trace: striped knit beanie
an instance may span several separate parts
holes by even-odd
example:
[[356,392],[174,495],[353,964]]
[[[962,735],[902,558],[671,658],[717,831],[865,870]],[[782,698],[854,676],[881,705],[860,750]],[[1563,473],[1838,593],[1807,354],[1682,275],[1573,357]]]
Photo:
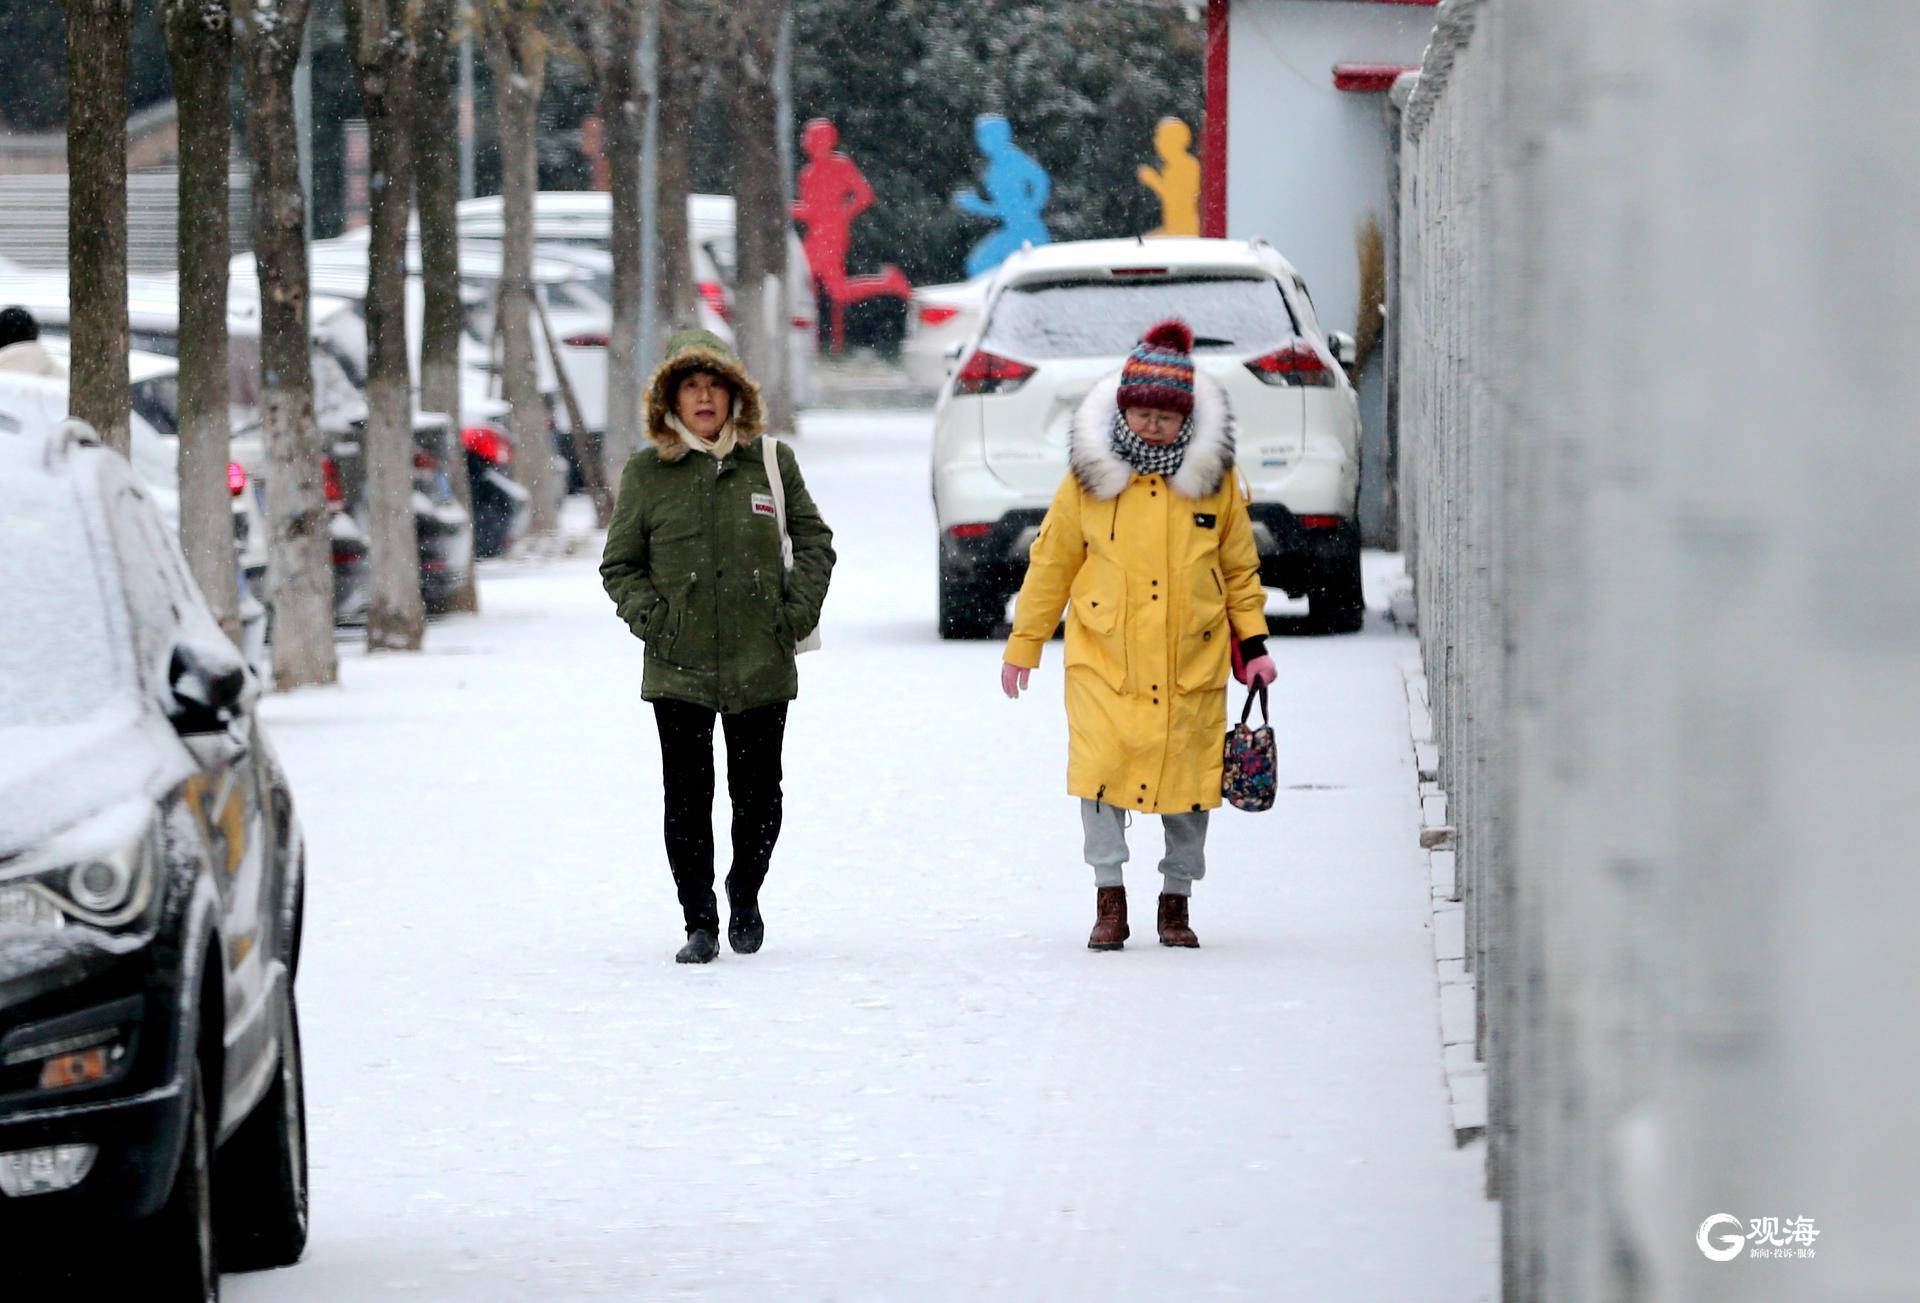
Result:
[[1130,354],[1123,368],[1117,403],[1120,408],[1140,407],[1191,414],[1194,403],[1194,371],[1191,356],[1194,336],[1190,327],[1178,319],[1169,319],[1152,327]]

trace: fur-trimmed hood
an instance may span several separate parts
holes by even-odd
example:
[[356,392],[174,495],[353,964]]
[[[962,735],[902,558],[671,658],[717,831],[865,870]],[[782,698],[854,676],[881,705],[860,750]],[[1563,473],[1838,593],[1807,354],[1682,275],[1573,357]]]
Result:
[[676,333],[668,343],[665,358],[651,375],[646,390],[646,433],[662,461],[673,462],[685,457],[690,450],[667,423],[680,377],[689,371],[708,370],[724,377],[735,390],[733,421],[736,438],[742,447],[751,444],[764,430],[764,408],[759,389],[736,354],[717,336],[705,330],[689,330]]
[[[1111,424],[1118,410],[1119,372],[1095,384],[1072,417],[1069,429],[1069,464],[1077,480],[1088,496],[1101,501],[1117,498],[1132,480],[1135,471],[1111,446]],[[1179,470],[1168,481],[1175,492],[1192,500],[1213,496],[1235,464],[1234,422],[1225,391],[1217,382],[1196,370],[1191,440]]]

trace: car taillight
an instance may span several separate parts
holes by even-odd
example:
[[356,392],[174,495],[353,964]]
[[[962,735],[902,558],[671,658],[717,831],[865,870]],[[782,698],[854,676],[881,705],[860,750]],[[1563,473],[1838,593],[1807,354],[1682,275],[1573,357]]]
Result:
[[1297,517],[1300,526],[1309,529],[1324,529],[1337,528],[1343,523],[1342,518],[1332,515],[1304,515]]
[[414,470],[430,473],[437,470],[438,464],[436,459],[429,453],[424,450],[416,449],[413,454],[412,465]]
[[227,470],[227,483],[231,496],[238,497],[245,491],[248,483],[248,477],[243,467],[239,463],[230,461]]
[[337,465],[330,457],[322,457],[323,493],[325,501],[329,508],[338,509],[344,506],[344,489]]
[[497,428],[487,425],[465,427],[461,432],[462,443],[468,450],[485,462],[496,467],[504,467],[512,463],[513,451],[511,443]]
[[699,295],[710,309],[724,321],[731,322],[731,310],[724,288],[718,282],[704,281],[698,283],[697,288]]
[[1302,340],[1247,362],[1245,366],[1267,385],[1301,387],[1332,387],[1335,382],[1333,374],[1310,344]]
[[609,338],[607,334],[594,332],[579,332],[564,338],[562,342],[569,347],[582,348],[605,348],[609,346]]
[[974,353],[956,375],[954,393],[961,395],[980,395],[1013,392],[1037,371],[1035,367],[980,350]]
[[810,331],[814,329],[814,323],[812,319],[805,316],[796,315],[790,318],[790,325],[797,331]]
[[939,326],[959,316],[960,309],[950,305],[928,304],[920,307],[918,313],[920,324],[927,326]]
[[993,529],[992,523],[968,523],[953,526],[947,531],[950,537],[957,539],[965,539],[982,537],[991,533]]

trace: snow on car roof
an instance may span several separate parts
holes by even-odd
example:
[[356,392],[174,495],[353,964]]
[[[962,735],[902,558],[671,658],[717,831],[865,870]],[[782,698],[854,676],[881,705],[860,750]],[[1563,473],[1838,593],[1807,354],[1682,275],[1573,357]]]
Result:
[[1265,242],[1183,237],[1150,239],[1114,239],[1062,242],[1023,250],[1011,256],[1001,268],[1000,279],[1004,284],[1070,273],[1131,267],[1258,272],[1268,274],[1293,275],[1293,267]]
[[[611,219],[611,195],[603,191],[539,191],[534,196],[535,221],[608,225]],[[736,216],[736,203],[733,195],[696,193],[688,196],[688,215],[694,225],[733,228]],[[457,220],[463,225],[489,225],[504,221],[503,196],[491,195],[461,201],[457,206]]]
[[[46,273],[25,277],[0,277],[0,305],[16,304],[27,308],[44,328],[64,330],[70,319],[69,279],[62,273]],[[129,283],[129,327],[132,331],[165,334],[177,334],[179,318],[177,278],[168,275],[133,278]],[[241,336],[259,335],[258,311],[243,304],[229,304],[228,331]]]
[[[314,251],[311,279],[314,286],[349,298],[364,299],[366,292],[368,267],[365,247],[317,241]],[[458,273],[465,280],[499,279],[502,254],[499,243],[482,240],[463,240]],[[580,279],[584,275],[577,265],[535,257],[531,274],[536,282],[549,284]],[[417,278],[421,271],[418,245],[409,245],[409,276]]]
[[[130,383],[136,384],[155,379],[176,376],[180,365],[176,358],[139,349],[131,349],[128,354]],[[43,333],[39,340],[49,353],[64,361],[70,359],[71,341],[67,335],[56,333]]]

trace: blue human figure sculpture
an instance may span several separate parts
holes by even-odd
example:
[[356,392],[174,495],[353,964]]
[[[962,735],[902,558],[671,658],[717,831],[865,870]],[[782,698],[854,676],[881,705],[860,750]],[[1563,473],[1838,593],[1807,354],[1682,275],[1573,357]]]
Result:
[[1049,175],[1037,161],[1014,145],[1011,123],[1000,114],[982,114],[975,121],[976,142],[987,163],[982,182],[986,199],[973,189],[960,190],[954,197],[955,206],[970,215],[1002,222],[1001,226],[981,240],[969,254],[965,264],[970,278],[992,270],[1027,242],[1040,247],[1052,239],[1041,215],[1052,190]]

